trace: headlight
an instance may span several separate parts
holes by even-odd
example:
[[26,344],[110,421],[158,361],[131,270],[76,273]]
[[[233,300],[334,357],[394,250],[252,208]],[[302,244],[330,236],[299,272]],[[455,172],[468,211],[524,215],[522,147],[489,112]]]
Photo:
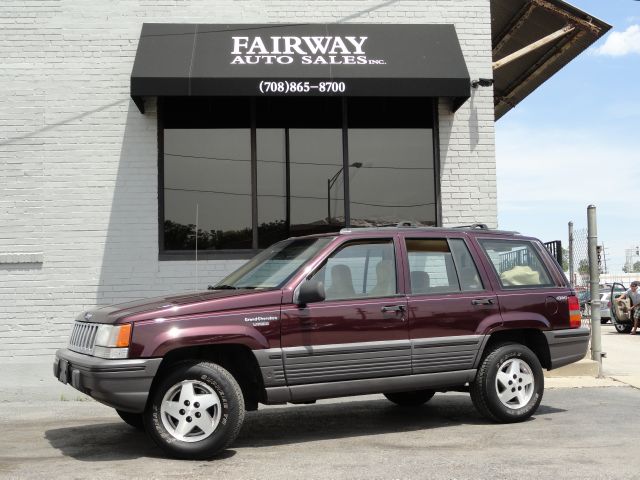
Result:
[[130,342],[132,326],[131,324],[115,325],[103,325],[99,326],[95,339],[93,354],[98,357],[111,359],[120,358],[127,358],[128,354],[128,347]]

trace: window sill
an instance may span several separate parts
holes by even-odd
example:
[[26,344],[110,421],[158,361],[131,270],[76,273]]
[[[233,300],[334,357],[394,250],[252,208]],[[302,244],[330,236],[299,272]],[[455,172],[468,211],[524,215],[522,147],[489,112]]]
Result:
[[[198,251],[197,257],[198,261],[217,260],[249,260],[263,250],[255,250],[249,249],[247,250],[206,250]],[[159,253],[158,261],[194,261],[196,257],[195,251],[164,251]]]

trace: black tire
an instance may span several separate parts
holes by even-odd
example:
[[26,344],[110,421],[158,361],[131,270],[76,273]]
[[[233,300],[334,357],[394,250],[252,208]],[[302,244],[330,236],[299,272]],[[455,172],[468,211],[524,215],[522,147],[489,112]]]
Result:
[[139,413],[134,413],[122,411],[116,409],[117,414],[119,415],[122,420],[130,426],[144,432],[144,427],[143,414]]
[[[228,447],[236,438],[244,421],[245,409],[243,394],[235,378],[226,370],[219,365],[207,362],[185,362],[177,365],[164,375],[152,392],[149,405],[144,415],[144,420],[146,431],[156,444],[171,456],[182,459],[211,459]],[[171,395],[177,388],[181,399],[184,383],[192,385],[192,391],[196,391],[192,404],[185,402],[186,410],[181,407],[183,403],[175,402],[181,408],[180,413],[175,413],[176,417],[167,414],[161,407],[165,395]],[[197,400],[199,387],[209,395],[217,395],[217,404],[200,412]],[[196,426],[195,416],[200,418],[208,413],[213,422],[213,431],[208,434]],[[182,440],[176,436],[180,426],[176,420],[181,415],[185,415],[182,420],[195,423],[185,426],[193,430],[188,430]],[[177,425],[173,434],[169,429],[173,424]]]
[[384,393],[384,396],[390,401],[400,406],[413,407],[422,405],[430,400],[434,396],[435,392],[434,390],[419,390],[417,391],[389,393]]
[[632,328],[632,324],[623,324],[615,322],[614,321],[614,326],[617,332],[620,333],[630,333]]
[[[504,423],[510,423],[522,421],[530,417],[537,409],[542,399],[544,388],[544,378],[541,365],[537,357],[530,349],[523,345],[515,343],[496,345],[488,351],[482,360],[475,379],[470,385],[470,395],[476,409],[484,416],[494,421]],[[498,383],[496,379],[501,368],[506,368],[511,365],[522,365],[514,379],[509,378],[509,382],[515,382],[508,386],[516,396],[520,390],[525,398],[520,399],[512,405],[504,403],[499,396],[499,391],[502,386],[502,392],[509,389],[504,388],[502,383]],[[524,378],[524,386],[529,376],[533,381],[530,391],[517,389]],[[530,372],[521,372],[526,366]],[[506,371],[502,371],[501,375],[506,376]],[[529,399],[525,403],[525,399],[530,395]],[[522,400],[522,404],[517,403]]]

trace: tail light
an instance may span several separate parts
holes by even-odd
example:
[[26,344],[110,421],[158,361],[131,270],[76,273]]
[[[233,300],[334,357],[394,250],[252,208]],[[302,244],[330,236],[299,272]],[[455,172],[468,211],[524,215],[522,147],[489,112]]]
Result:
[[577,296],[569,296],[568,298],[569,320],[570,328],[579,328],[582,322],[582,318],[580,310],[579,300],[578,300]]
[[608,301],[607,306],[608,307],[610,308],[612,304],[611,301]]

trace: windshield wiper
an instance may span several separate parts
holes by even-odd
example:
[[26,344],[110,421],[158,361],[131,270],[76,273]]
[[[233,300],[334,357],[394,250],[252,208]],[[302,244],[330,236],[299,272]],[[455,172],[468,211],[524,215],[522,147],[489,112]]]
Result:
[[234,290],[238,288],[233,286],[222,284],[224,285],[219,285],[213,286],[209,285],[208,288],[208,290]]

